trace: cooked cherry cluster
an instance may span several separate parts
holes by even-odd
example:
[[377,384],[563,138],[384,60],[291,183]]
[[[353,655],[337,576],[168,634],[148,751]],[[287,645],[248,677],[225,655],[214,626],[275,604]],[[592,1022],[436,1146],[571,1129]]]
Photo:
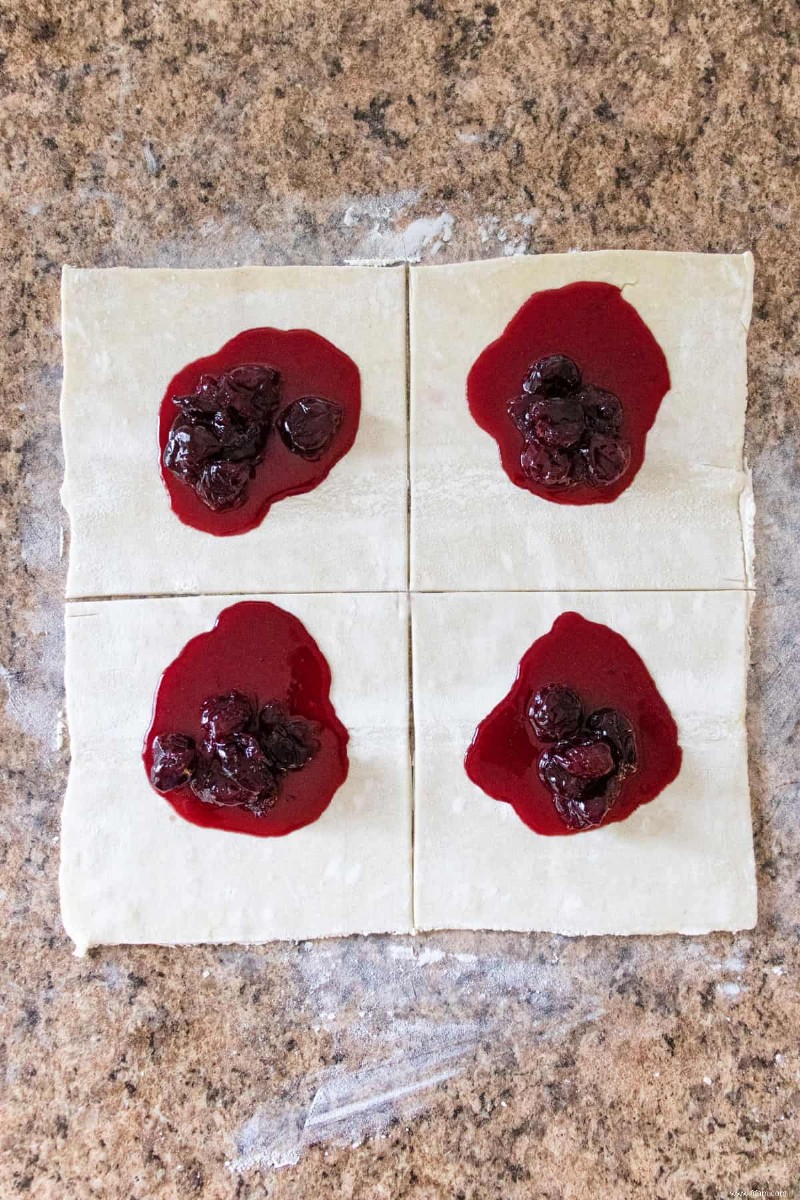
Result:
[[528,708],[528,718],[538,741],[548,744],[540,754],[538,766],[539,776],[552,795],[556,810],[569,829],[580,830],[600,825],[618,797],[623,780],[637,770],[638,754],[634,731],[628,718],[614,708],[602,708],[584,716],[584,705],[575,690],[559,684],[550,684],[535,693]]
[[202,739],[199,746],[192,737],[182,733],[173,733],[155,737],[152,749],[151,782],[158,791],[167,792],[188,785],[201,802],[223,807],[242,807],[260,817],[273,807],[278,797],[281,779],[287,772],[300,770],[313,758],[319,747],[318,730],[314,723],[298,716],[292,716],[284,705],[273,700],[260,708],[241,692],[233,691],[204,701],[201,713]]
[[329,446],[342,423],[343,411],[339,403],[316,396],[302,397],[293,401],[276,416],[280,402],[281,380],[279,372],[270,366],[244,364],[218,376],[202,375],[193,394],[172,398],[178,410],[170,429],[163,456],[164,465],[181,481],[192,487],[203,503],[214,511],[224,511],[241,505],[245,501],[248,486],[263,455],[270,435],[275,428],[283,444],[293,453],[312,461],[318,459]]
[[523,472],[530,481],[553,491],[562,491],[581,483],[596,488],[606,487],[616,482],[629,467],[631,455],[630,444],[621,434],[624,412],[620,400],[615,394],[583,381],[577,363],[563,355],[551,355],[535,362],[522,384],[523,393],[508,402],[508,415],[526,440],[520,459]]

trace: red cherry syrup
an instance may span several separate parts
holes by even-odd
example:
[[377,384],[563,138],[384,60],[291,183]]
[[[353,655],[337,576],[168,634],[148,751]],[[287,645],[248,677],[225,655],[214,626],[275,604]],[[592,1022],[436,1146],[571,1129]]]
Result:
[[347,731],[338,718],[330,699],[331,671],[323,654],[300,620],[271,602],[247,602],[232,605],[219,614],[213,629],[192,639],[163,673],[155,697],[153,717],[144,742],[143,761],[149,783],[153,759],[152,747],[155,736],[178,732],[190,735],[200,745],[204,736],[199,717],[205,700],[235,690],[254,698],[260,707],[273,700],[284,703],[292,715],[316,722],[319,747],[313,758],[300,770],[283,774],[275,806],[260,817],[243,808],[223,807],[201,802],[187,786],[162,794],[180,816],[195,825],[266,837],[284,836],[319,819],[348,775]]
[[[312,331],[257,328],[240,333],[221,347],[216,353],[190,363],[172,378],[162,398],[159,417],[159,457],[161,474],[174,512],[185,524],[213,535],[224,536],[244,533],[259,525],[273,504],[289,496],[313,490],[354,444],[360,419],[361,397],[360,373],[356,364],[333,344]],[[211,511],[188,484],[175,477],[163,464],[163,455],[172,423],[178,413],[172,398],[193,393],[202,375],[218,376],[246,363],[274,367],[280,374],[280,401],[263,455],[249,484],[243,504],[225,511]],[[289,451],[276,431],[282,413],[293,401],[306,396],[318,396],[339,404],[342,410],[342,422],[326,451],[313,462]]]
[[538,760],[544,746],[537,740],[527,715],[532,695],[550,683],[562,684],[576,691],[583,701],[585,714],[603,708],[616,708],[632,722],[638,749],[638,770],[623,780],[619,796],[604,819],[603,825],[626,819],[642,805],[654,799],[679,774],[682,758],[676,723],[641,658],[622,636],[605,625],[588,621],[573,611],[559,615],[551,630],[535,642],[523,656],[512,689],[479,725],[466,755],[465,766],[469,778],[489,796],[510,804],[523,822],[536,833],[547,835],[569,835],[575,832],[566,825],[555,808],[552,795],[538,776]]
[[[468,376],[467,395],[470,411],[477,424],[497,441],[504,470],[515,485],[556,503],[576,505],[611,502],[631,485],[644,460],[646,437],[655,420],[660,405],[671,384],[665,355],[635,308],[623,298],[621,288],[600,282],[579,282],[564,287],[535,293],[525,302],[496,341],[489,345],[475,362]],[[621,433],[631,447],[630,463],[619,479],[604,488],[590,487],[584,481],[564,490],[552,490],[533,481],[523,471],[520,460],[526,440],[508,416],[507,401],[523,393],[523,382],[535,361],[556,353],[574,359],[585,382],[619,396],[624,412]]]

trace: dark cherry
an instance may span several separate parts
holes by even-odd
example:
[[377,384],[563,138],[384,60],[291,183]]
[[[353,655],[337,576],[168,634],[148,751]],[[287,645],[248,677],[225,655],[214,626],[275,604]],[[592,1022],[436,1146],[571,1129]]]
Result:
[[264,817],[271,810],[275,808],[277,797],[277,790],[271,793],[263,793],[249,801],[244,807],[256,817]]
[[552,794],[554,807],[569,829],[588,829],[600,825],[619,793],[619,781],[614,774],[600,779],[585,779],[564,769],[559,760],[558,750],[544,750],[539,761],[539,774],[541,780]]
[[223,460],[209,462],[203,468],[195,486],[196,493],[206,506],[216,512],[226,511],[244,502],[247,487],[250,477],[250,468],[247,463]]
[[227,407],[217,412],[213,419],[213,430],[219,440],[220,448],[226,459],[233,461],[248,460],[252,462],[258,461],[264,448],[268,434],[268,426],[256,420],[245,420],[238,416],[232,408]]
[[565,448],[574,446],[580,439],[585,427],[584,411],[580,402],[575,398],[544,397],[534,401],[531,407],[532,436],[536,440],[549,447]]
[[549,684],[535,693],[530,702],[528,710],[528,717],[536,735],[542,741],[558,741],[572,737],[578,733],[582,721],[583,709],[580,697],[570,688],[557,684]]
[[332,441],[341,425],[343,418],[342,405],[319,397],[310,396],[300,398],[291,403],[280,415],[278,422],[278,431],[282,440],[290,451],[312,461],[320,458]]
[[243,504],[253,469],[263,456],[271,422],[279,400],[279,376],[277,371],[268,366],[244,365],[233,368],[218,377],[206,374],[200,377],[194,393],[172,398],[180,411],[171,424],[163,454],[163,465],[178,478],[191,486],[205,506],[215,512],[224,512]]
[[315,724],[300,717],[292,717],[284,706],[273,701],[262,708],[259,718],[259,734],[266,757],[273,770],[283,772],[299,770],[313,758],[319,747]]
[[561,396],[578,390],[581,384],[581,373],[576,363],[569,357],[559,354],[554,354],[539,359],[532,366],[523,384],[524,391],[551,396]]
[[275,778],[259,741],[254,735],[246,733],[238,733],[230,741],[217,744],[216,753],[225,775],[244,789],[260,797],[273,796],[278,792]]
[[584,412],[586,426],[590,431],[611,434],[617,434],[622,427],[624,412],[622,404],[618,396],[611,392],[590,384],[580,392],[576,398],[581,404]]
[[599,779],[615,771],[616,763],[610,747],[605,741],[592,739],[582,739],[571,744],[555,746],[555,761],[570,774],[586,780]]
[[635,735],[631,722],[618,710],[611,708],[602,708],[590,714],[587,718],[585,724],[586,729],[596,736],[604,740],[610,746],[619,774],[624,775],[635,771],[638,764],[638,753]]
[[229,741],[234,735],[244,731],[249,727],[254,717],[253,705],[249,697],[238,691],[231,691],[222,695],[207,699],[202,706],[200,721],[207,740],[212,743]]
[[631,447],[624,438],[598,433],[591,436],[586,447],[582,448],[581,455],[583,462],[585,479],[592,487],[606,487],[612,485],[622,476],[629,466],[631,458]]
[[161,792],[167,792],[187,784],[193,777],[197,761],[197,754],[194,739],[184,734],[176,733],[156,737],[153,742],[153,758],[150,777],[154,787]]
[[574,471],[573,457],[563,449],[548,447],[537,441],[531,440],[525,446],[519,459],[525,476],[533,482],[551,490],[563,490],[573,486],[577,478]]
[[553,793],[553,804],[560,817],[570,829],[577,831],[594,828],[602,824],[614,805],[620,791],[621,784],[618,776],[611,775],[589,787],[581,797],[571,799],[559,794]]
[[172,402],[186,414],[195,419],[213,418],[220,406],[219,389],[219,382],[216,377],[208,375],[202,375],[194,392],[188,395],[174,397]]
[[583,829],[599,825],[607,814],[618,794],[620,787],[618,777],[612,774],[598,779],[588,779],[566,770],[560,761],[558,750],[548,749],[543,752],[539,760],[539,776],[552,795],[555,808],[570,829]]
[[586,795],[591,782],[567,770],[560,761],[556,749],[550,747],[541,753],[538,763],[538,770],[540,778],[550,792],[568,801],[577,801]]
[[233,410],[242,421],[267,422],[273,417],[279,403],[280,391],[280,377],[278,371],[269,366],[253,364],[245,364],[236,367],[225,373],[220,379],[219,392],[221,401]]
[[192,485],[196,484],[206,463],[220,452],[219,440],[213,430],[199,424],[190,416],[181,413],[173,422],[165,448],[163,457],[164,465],[181,480]]
[[273,367],[254,365],[242,365],[218,376],[202,375],[194,392],[188,395],[173,397],[173,401],[183,412],[196,420],[213,419],[221,412],[231,411],[244,423],[268,424],[276,410],[280,395],[280,375]]
[[521,395],[513,398],[507,402],[507,411],[513,423],[527,441],[534,436],[534,415],[535,399],[526,392]]
[[191,783],[191,790],[198,800],[210,805],[229,808],[247,808],[260,799],[260,793],[246,786],[225,771],[219,757],[215,754],[199,764],[194,778]]

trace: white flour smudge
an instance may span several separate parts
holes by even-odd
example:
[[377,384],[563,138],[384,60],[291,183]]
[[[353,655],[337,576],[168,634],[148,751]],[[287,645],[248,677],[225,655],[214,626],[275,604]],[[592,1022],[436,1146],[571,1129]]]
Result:
[[49,602],[26,616],[26,667],[17,668],[0,661],[0,683],[5,691],[5,714],[23,734],[57,750],[63,747],[65,740],[65,730],[60,708],[54,708],[53,696],[61,691],[63,667],[64,640],[62,604]]
[[143,145],[143,149],[146,166],[149,174],[156,176],[160,174],[162,167],[161,160],[154,150],[151,142],[146,140]]
[[[235,1175],[252,1170],[274,1170],[298,1164],[308,1146],[352,1146],[381,1135],[397,1120],[407,1120],[435,1104],[440,1085],[473,1068],[480,1049],[482,1064],[500,1063],[517,1038],[563,1039],[570,1030],[603,1018],[603,986],[576,994],[555,953],[546,959],[447,951],[435,945],[387,939],[381,955],[360,956],[347,946],[304,943],[288,954],[301,979],[306,1019],[313,1032],[331,1038],[331,1047],[345,1059],[356,1059],[356,1066],[341,1065],[299,1082],[289,1096],[265,1101],[236,1132],[237,1153],[227,1165]],[[438,1020],[420,1014],[420,997],[425,997],[429,973],[435,973],[437,988],[457,998],[458,1017]],[[354,990],[370,999],[355,1014],[351,1008]]]
[[427,1107],[436,1088],[454,1076],[473,1057],[481,1031],[477,1026],[435,1026],[428,1046],[417,1022],[413,1051],[403,1047],[379,1061],[351,1071],[337,1067],[321,1073],[314,1081],[315,1087],[309,1103],[285,1107],[261,1106],[241,1128],[236,1138],[237,1156],[226,1164],[237,1175],[256,1168],[278,1169],[297,1164],[306,1148],[319,1143],[340,1146],[361,1144],[366,1138],[378,1136],[399,1119],[408,1119]]
[[373,222],[380,227],[384,227],[394,220],[402,212],[420,201],[423,193],[415,189],[408,189],[380,196],[372,196],[350,197],[346,205],[341,224],[348,228],[358,227],[365,221]]
[[711,969],[737,974],[745,973],[747,966],[747,962],[742,956],[730,956],[723,960],[718,962],[711,962],[708,964]]
[[532,231],[538,219],[538,210],[534,209],[526,213],[521,212],[514,215],[511,225],[503,225],[498,217],[488,214],[478,219],[477,225],[478,233],[481,243],[494,249],[504,256],[513,256],[526,254],[529,250]]
[[53,466],[60,461],[60,435],[42,420],[41,413],[47,409],[60,382],[60,370],[43,366],[32,378],[26,404],[35,432],[26,442],[20,457],[20,489],[24,498],[19,510],[17,549],[29,582],[36,580],[37,606],[16,607],[10,621],[14,636],[8,658],[0,663],[0,706],[5,699],[3,716],[25,735],[52,749],[64,736],[58,732],[58,701],[62,688],[64,646],[62,536],[62,518],[57,492],[58,481]]
[[409,191],[396,193],[390,197],[353,199],[346,207],[340,225],[352,236],[356,243],[353,252],[347,255],[345,262],[349,265],[369,264],[414,263],[421,261],[423,257],[433,257],[453,238],[454,218],[447,212],[417,218],[405,224],[400,221],[403,212],[421,199],[421,192]]
[[[261,264],[298,265],[328,262],[349,265],[388,265],[408,262],[413,263],[435,257],[454,238],[455,218],[439,206],[422,212],[424,191],[410,188],[378,196],[347,194],[331,198],[323,216],[312,212],[306,196],[300,192],[283,194],[273,205],[266,204],[259,226],[253,226],[251,214],[234,209],[199,222],[190,232],[156,240],[142,252],[147,266],[180,267],[226,267]],[[115,214],[114,241],[109,244],[109,264],[117,262],[119,250],[115,243],[125,246],[127,213],[123,208]],[[85,197],[86,203],[103,203],[113,209],[114,197],[94,190]],[[154,167],[160,168],[159,157],[151,145]],[[151,163],[146,158],[149,174],[153,174]]]

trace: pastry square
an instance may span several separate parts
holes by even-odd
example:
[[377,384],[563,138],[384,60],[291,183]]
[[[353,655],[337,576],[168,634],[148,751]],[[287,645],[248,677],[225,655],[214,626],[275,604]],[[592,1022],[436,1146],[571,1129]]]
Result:
[[[64,270],[62,282],[64,369],[62,408],[65,472],[62,500],[70,518],[71,536],[67,598],[278,591],[404,590],[407,576],[406,278],[404,268],[249,267],[223,270]],[[361,373],[362,411],[356,442],[316,489],[275,503],[258,528],[239,536],[217,537],[184,525],[173,512],[159,469],[158,420],[160,401],[172,377],[186,364],[213,353],[239,332],[259,326],[311,329],[353,358]]]
[[66,605],[66,694],[72,759],[63,815],[60,883],[63,921],[80,954],[92,945],[118,943],[257,942],[388,931],[407,932],[411,929],[411,793],[408,724],[408,617],[406,596],[378,593],[369,595],[299,595],[252,598],[272,601],[300,618],[330,664],[333,678],[331,700],[350,734],[348,777],[318,821],[284,837],[262,838],[198,827],[185,821],[150,787],[141,757],[160,674],[192,637],[211,628],[220,611],[241,598],[218,597],[77,602]]
[[[517,258],[411,269],[410,298],[411,376],[411,582],[416,590],[723,589],[752,586],[752,491],[742,457],[746,403],[746,338],[752,304],[752,256],[610,251]],[[466,399],[467,376],[473,364],[533,293],[580,281],[601,281],[617,286],[648,326],[666,356],[671,384],[647,438],[645,461],[629,488],[610,504],[567,505],[540,498],[512,484],[501,465],[497,443],[473,420]]]
[[[462,928],[551,931],[563,934],[703,933],[752,927],[756,920],[756,888],[749,798],[745,714],[749,593],[735,590],[703,593],[490,593],[419,595],[412,597],[413,689],[415,732],[415,924],[419,929]],[[641,656],[677,724],[684,757],[679,775],[662,793],[621,822],[571,836],[541,836],[529,830],[509,805],[490,798],[467,778],[463,759],[478,724],[509,691],[522,655],[563,611],[575,611],[620,633]]]

